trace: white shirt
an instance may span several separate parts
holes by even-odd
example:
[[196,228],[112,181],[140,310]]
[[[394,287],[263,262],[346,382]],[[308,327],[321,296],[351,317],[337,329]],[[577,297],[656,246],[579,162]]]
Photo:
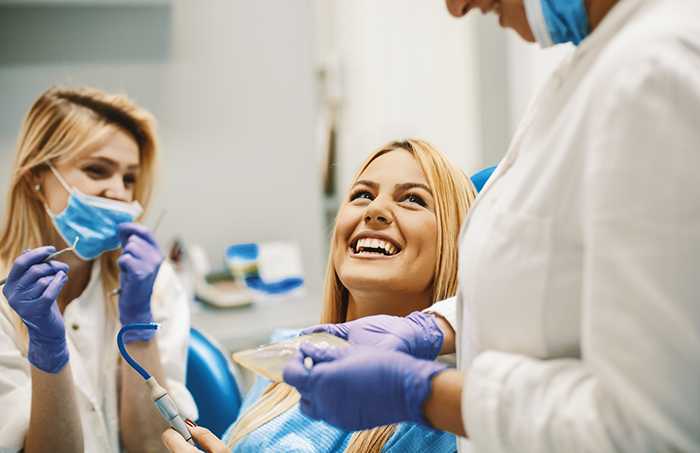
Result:
[[[471,210],[460,235],[458,309],[458,366],[469,373],[462,396],[462,416],[476,452],[631,452],[700,451],[700,0],[620,0],[599,26],[551,76],[528,109],[508,151]],[[469,446],[460,438],[460,450]]]
[[[106,292],[100,277],[100,260],[95,260],[90,281],[82,294],[68,305],[64,313],[64,319],[72,373],[74,378],[86,452],[120,452],[118,412],[118,387],[121,366],[129,366],[122,361],[117,347],[116,336],[120,326],[117,315],[106,306],[104,296]],[[157,332],[156,337],[169,392],[183,417],[197,418],[196,405],[184,384],[190,323],[188,302],[171,265],[166,261],[161,266],[155,283],[151,305],[153,315],[156,322],[162,323],[162,330]],[[0,303],[0,452],[15,452],[23,449],[30,418],[31,394],[30,365],[8,314],[11,309],[4,299]]]

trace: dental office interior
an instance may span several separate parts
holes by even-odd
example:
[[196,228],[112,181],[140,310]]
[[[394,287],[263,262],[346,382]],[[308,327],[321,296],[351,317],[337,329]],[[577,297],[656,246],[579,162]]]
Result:
[[[499,162],[530,99],[548,71],[572,49],[564,45],[542,51],[537,44],[526,44],[511,31],[500,28],[495,15],[471,15],[462,21],[450,17],[442,0],[271,0],[267,2],[230,0],[0,0],[0,175],[0,213],[4,208],[17,134],[26,111],[39,94],[52,85],[84,85],[129,96],[157,117],[163,157],[163,176],[144,223],[152,228],[166,256],[173,260],[190,299],[191,325],[221,349],[230,367],[230,354],[266,343],[276,327],[300,328],[318,323],[329,236],[336,210],[355,172],[372,150],[393,139],[420,138],[436,144],[469,175]],[[251,263],[256,265],[265,285],[251,289],[235,273]],[[234,367],[242,392],[256,379],[254,373]],[[257,243],[257,256],[237,255],[238,246]],[[278,285],[301,277],[303,284]]]

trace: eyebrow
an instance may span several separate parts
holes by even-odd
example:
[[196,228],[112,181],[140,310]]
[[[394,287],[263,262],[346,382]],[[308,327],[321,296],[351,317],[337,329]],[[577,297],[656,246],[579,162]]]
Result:
[[[419,188],[424,190],[428,192],[432,197],[433,193],[432,190],[426,185],[422,183],[408,182],[404,183],[395,184],[394,189],[398,191],[404,191],[409,190],[415,188]],[[358,185],[363,185],[367,186],[371,188],[376,188],[380,185],[375,182],[367,180],[359,180],[352,186],[354,187]]]
[[416,183],[408,182],[406,183],[397,184],[393,187],[397,190],[403,191],[408,190],[415,188],[420,188],[426,191],[432,196],[433,194],[432,190],[426,185],[421,183]]
[[[84,160],[91,160],[98,161],[111,166],[116,167],[120,166],[118,162],[109,158],[101,156],[91,157],[93,156],[87,156]],[[139,171],[141,168],[140,164],[136,164],[127,166],[127,170],[134,171]]]

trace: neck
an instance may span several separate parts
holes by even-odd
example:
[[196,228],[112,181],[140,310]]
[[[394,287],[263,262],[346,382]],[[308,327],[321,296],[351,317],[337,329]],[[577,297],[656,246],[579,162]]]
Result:
[[368,316],[383,314],[395,316],[406,316],[415,311],[419,311],[429,307],[432,303],[432,287],[425,291],[420,293],[397,293],[393,292],[381,293],[374,291],[353,291],[348,293],[348,306],[346,316],[346,322]]
[[595,29],[612,8],[620,0],[583,0],[585,10],[588,16],[591,32]]

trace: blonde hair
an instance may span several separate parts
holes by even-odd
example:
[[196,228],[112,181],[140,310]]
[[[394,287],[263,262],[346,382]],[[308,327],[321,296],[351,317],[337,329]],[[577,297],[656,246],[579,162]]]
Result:
[[[381,155],[399,149],[405,150],[412,154],[421,168],[434,195],[436,206],[437,230],[437,257],[434,270],[432,303],[454,296],[457,288],[457,246],[460,227],[476,195],[476,191],[468,176],[434,145],[420,140],[406,140],[398,142],[392,142],[374,151],[360,168],[350,186],[354,185],[368,166]],[[272,383],[248,411],[241,416],[234,426],[228,441],[229,447],[246,435],[292,407],[299,401],[300,395],[294,388],[284,383]],[[336,232],[334,228],[331,240],[331,247],[324,291],[321,323],[339,323],[345,321],[347,308],[348,291],[339,280],[333,260]],[[380,452],[394,431],[395,424],[369,430],[355,432],[345,452]],[[347,196],[340,205],[341,210],[348,202]]]
[[[0,229],[0,275],[7,275],[15,259],[25,250],[45,245],[51,240],[54,230],[40,193],[33,189],[32,176],[48,169],[47,162],[55,166],[74,157],[119,129],[130,134],[138,144],[141,171],[134,188],[134,197],[146,210],[156,181],[159,157],[155,119],[149,112],[136,106],[125,96],[108,94],[96,89],[78,86],[64,87],[54,86],[43,92],[30,108],[22,124],[13,161],[6,206]],[[116,260],[121,250],[115,250],[101,255],[101,275],[103,286],[108,290],[117,288],[119,280],[119,271]],[[13,323],[23,339],[26,354],[27,331],[20,319],[13,311],[9,310],[13,317]],[[106,300],[111,306],[112,312],[116,314],[116,306]]]

